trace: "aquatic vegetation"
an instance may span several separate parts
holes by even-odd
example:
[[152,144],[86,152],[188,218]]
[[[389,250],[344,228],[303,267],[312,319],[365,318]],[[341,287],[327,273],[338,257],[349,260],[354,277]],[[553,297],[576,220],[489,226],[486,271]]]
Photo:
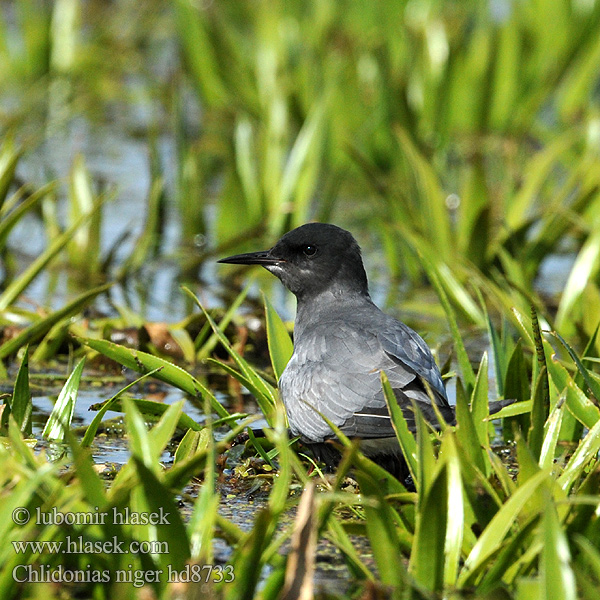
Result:
[[[505,368],[500,370],[504,389],[514,389],[514,378],[522,378],[522,395],[498,415],[507,419],[528,418],[529,426],[504,430],[514,432],[515,454],[510,463],[503,461],[491,447],[494,431],[487,419],[491,380],[485,354],[470,386],[462,376],[457,393],[457,426],[434,431],[419,417],[416,440],[408,431],[401,411],[392,411],[398,438],[409,465],[417,493],[409,493],[402,484],[362,455],[354,444],[339,433],[345,456],[333,483],[316,470],[308,471],[288,441],[280,404],[263,404],[273,428],[265,431],[273,449],[268,459],[276,467],[266,508],[258,513],[252,530],[244,533],[218,515],[219,493],[214,483],[220,468],[217,458],[249,424],[243,415],[230,415],[228,435],[216,442],[211,418],[203,428],[193,427],[181,441],[174,464],[166,470],[157,462],[177,427],[187,430],[182,403],[162,408],[154,425],[148,432],[140,411],[152,412],[151,403],[124,399],[119,408],[124,411],[132,457],[107,487],[97,476],[85,442],[78,441],[69,430],[68,404],[58,402],[51,418],[60,424],[71,452],[69,477],[59,477],[60,464],[50,464],[44,455],[36,455],[23,442],[20,431],[27,411],[15,406],[26,397],[25,360],[15,386],[9,419],[3,417],[5,440],[1,448],[6,539],[16,543],[32,539],[62,542],[80,536],[85,540],[104,543],[115,535],[121,540],[163,544],[178,549],[171,555],[138,555],[133,565],[114,555],[85,555],[88,573],[107,573],[114,588],[87,582],[84,587],[102,595],[121,588],[114,579],[134,572],[161,597],[174,597],[166,579],[150,581],[153,572],[184,572],[195,565],[212,564],[212,540],[223,539],[234,548],[226,566],[236,578],[213,577],[206,588],[215,597],[276,597],[289,577],[300,577],[278,551],[296,525],[276,527],[286,510],[299,500],[289,489],[294,478],[305,485],[314,480],[321,489],[310,502],[308,526],[315,540],[324,535],[341,551],[357,583],[375,580],[375,575],[353,548],[349,533],[366,535],[371,544],[380,582],[393,597],[425,597],[450,590],[473,593],[480,598],[501,588],[508,597],[521,598],[523,585],[544,595],[559,593],[568,598],[584,590],[597,593],[597,494],[600,412],[591,395],[600,383],[563,339],[565,355],[561,360],[534,320],[531,337],[506,349],[496,331],[492,338],[492,353]],[[215,398],[191,376],[166,361],[107,342],[88,340],[89,347],[129,366],[192,392],[204,401],[208,416],[215,413]],[[21,525],[11,522],[11,512],[20,506],[44,513],[107,514],[111,511],[174,516],[167,527],[148,528],[135,523],[74,523],[68,527]],[[233,363],[217,363],[266,402],[272,392],[260,374],[240,356],[212,321],[213,327]],[[66,564],[62,555],[40,552],[15,554],[8,544],[0,557],[4,566],[3,589],[19,589],[9,575],[18,563],[54,569]],[[179,493],[192,477],[204,480],[190,521],[182,521],[175,503]],[[274,365],[285,359],[284,326],[266,302],[270,346]],[[360,487],[361,496],[339,490],[350,468]],[[79,381],[74,373],[60,396],[75,398]],[[314,551],[303,542],[294,551],[312,565]],[[383,373],[381,381],[393,407],[395,402]],[[68,568],[82,570],[77,560]],[[351,520],[342,508],[353,509]],[[268,575],[259,576],[269,564]]]
[[[300,588],[311,597],[316,545],[327,539],[347,564],[347,589],[326,592],[326,597],[456,598],[597,598],[600,588],[599,488],[600,396],[598,324],[600,320],[599,258],[598,69],[600,4],[567,0],[524,2],[347,1],[97,2],[18,0],[0,5],[0,374],[4,387],[0,409],[0,587],[4,598],[73,593],[98,598],[136,598],[144,585],[158,598],[295,598]],[[401,286],[408,298],[425,283],[436,293],[435,315],[453,346],[444,373],[456,386],[457,425],[433,431],[421,417],[414,437],[390,401],[398,441],[410,467],[415,493],[365,458],[351,441],[338,435],[344,458],[334,476],[327,475],[288,437],[276,383],[291,353],[290,331],[266,296],[255,329],[241,305],[257,306],[252,281],[221,310],[208,286],[218,281],[201,269],[216,256],[275,241],[283,231],[309,220],[337,221],[378,242],[393,291]],[[58,137],[77,125],[109,122],[142,145],[148,156],[143,212],[136,213],[137,228],[103,244],[103,232],[117,207],[130,199],[82,152],[62,174],[50,159],[65,150]],[[139,374],[107,392],[86,432],[77,431],[71,420],[88,366],[97,363]],[[144,313],[155,281],[147,276],[149,264],[173,269],[190,317],[151,324]],[[44,451],[32,433],[34,375],[52,360],[68,375],[44,430]],[[123,414],[131,456],[119,471],[103,470],[91,451],[109,409]],[[264,503],[246,530],[221,514],[222,482],[245,480],[264,495]],[[152,379],[183,391],[205,417],[196,423],[179,402],[170,405],[132,396]],[[216,388],[224,382],[244,400],[252,396],[269,426],[259,438],[243,401],[226,404]],[[539,280],[557,256],[567,259],[564,290],[546,290]],[[26,585],[34,573],[80,573],[80,583]],[[488,399],[494,397],[516,399],[497,416],[503,420],[500,436],[489,419]],[[486,351],[473,351],[466,342],[467,325],[486,337]],[[33,223],[46,240],[40,253],[28,253]],[[47,296],[26,299],[42,277],[47,279]],[[229,289],[237,288],[237,272],[223,269]],[[26,166],[44,156],[43,176]],[[358,483],[359,493],[347,489],[348,476]],[[357,548],[367,540],[371,557]],[[80,545],[61,553],[70,540]]]

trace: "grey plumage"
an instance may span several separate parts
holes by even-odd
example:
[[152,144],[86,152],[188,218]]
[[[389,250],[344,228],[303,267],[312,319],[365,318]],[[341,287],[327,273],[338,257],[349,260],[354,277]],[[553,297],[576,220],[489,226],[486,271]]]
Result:
[[432,398],[446,420],[454,421],[454,413],[449,404],[439,370],[427,345],[419,335],[403,323],[382,312],[371,300],[359,246],[349,232],[329,224],[312,223],[300,227],[286,234],[268,251],[233,256],[219,261],[237,264],[260,264],[279,278],[297,297],[298,305],[294,333],[294,353],[279,382],[281,396],[286,408],[291,432],[316,449],[317,455],[331,463],[331,452],[324,450],[323,442],[336,436],[318,413],[322,413],[347,435],[361,439],[364,451],[399,476],[405,473],[381,386],[380,371],[384,371],[389,379],[399,404],[410,426],[414,427],[412,400],[424,411],[427,418],[435,420],[431,403]]
[[322,442],[331,437],[333,433],[327,424],[315,411],[322,413],[350,437],[371,438],[394,436],[381,385],[380,372],[385,372],[410,425],[414,423],[411,399],[422,405],[430,406],[431,401],[422,380],[427,381],[444,416],[453,419],[439,371],[425,342],[413,331],[401,323],[383,313],[369,300],[340,307],[333,298],[331,303],[322,304],[307,313],[305,319],[299,310],[303,326],[296,329],[294,354],[279,382],[281,395],[287,410],[291,431],[307,442]]

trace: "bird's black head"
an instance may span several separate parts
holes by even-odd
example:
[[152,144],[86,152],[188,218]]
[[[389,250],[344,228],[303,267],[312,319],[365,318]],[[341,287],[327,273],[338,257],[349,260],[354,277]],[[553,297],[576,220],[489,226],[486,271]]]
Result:
[[237,255],[218,260],[222,263],[245,264],[260,264],[280,279],[284,285],[300,299],[316,296],[326,291],[336,294],[356,293],[368,295],[367,277],[363,266],[360,249],[355,239],[349,232],[331,224],[309,223],[287,233],[268,251]]

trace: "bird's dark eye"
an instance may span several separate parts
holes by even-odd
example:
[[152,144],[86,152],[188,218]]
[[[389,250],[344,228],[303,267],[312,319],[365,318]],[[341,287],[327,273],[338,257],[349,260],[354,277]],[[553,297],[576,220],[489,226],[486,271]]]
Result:
[[309,258],[314,256],[317,252],[317,247],[313,245],[306,245],[302,247],[302,251],[305,256],[309,257]]

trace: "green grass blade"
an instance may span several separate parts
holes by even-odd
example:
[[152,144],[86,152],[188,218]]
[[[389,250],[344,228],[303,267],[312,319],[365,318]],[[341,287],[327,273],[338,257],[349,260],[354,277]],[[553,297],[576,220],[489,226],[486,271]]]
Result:
[[[27,346],[16,378],[11,402],[10,403],[10,413],[23,434],[27,436],[31,435],[32,429],[31,417],[32,411],[32,399],[29,384],[29,347]],[[3,413],[2,418],[4,423],[5,418]],[[6,416],[8,417],[8,410]]]
[[[600,417],[600,411],[593,401],[590,400],[582,389],[576,382],[577,379],[584,383],[583,379],[579,374],[575,380],[563,365],[556,359],[550,358],[547,362],[550,382],[554,391],[552,396],[562,395],[566,389],[566,400],[569,411],[587,428],[593,427]],[[545,341],[546,346],[547,356],[553,352],[552,347]]]
[[[67,245],[67,250],[70,264],[81,274],[96,274],[100,265],[100,245],[101,221],[102,213],[94,208],[97,201],[94,197],[94,193],[91,178],[82,155],[78,153],[74,158],[69,177],[69,218],[72,223],[78,224]],[[83,217],[84,223],[79,223]]]
[[589,399],[574,381],[570,380],[567,385],[567,391],[566,402],[569,410],[585,427],[590,428],[594,426],[600,419],[600,411],[597,405]]
[[159,177],[152,182],[147,205],[147,211],[146,218],[142,232],[136,241],[133,249],[127,259],[122,263],[116,276],[117,281],[121,279],[128,273],[138,271],[152,255],[158,243],[160,225],[159,224],[161,202],[164,195],[164,182],[163,178]]
[[534,347],[535,345],[534,339],[533,335],[531,331],[530,323],[527,322],[527,319],[523,312],[520,311],[518,307],[514,306],[510,308],[513,315],[517,326],[519,330],[522,337],[528,342],[529,346]]
[[[505,376],[508,372],[508,362],[509,358],[507,348],[503,345],[494,325],[484,305],[487,327],[489,341],[493,352],[493,363],[495,368],[496,380],[496,388],[499,396],[503,398],[506,397],[504,392]],[[503,325],[506,323],[503,317]],[[483,306],[483,300],[481,302]]]
[[213,539],[216,519],[218,512],[220,496],[215,489],[215,446],[213,432],[213,427],[209,403],[205,402],[205,413],[207,421],[207,426],[202,432],[203,449],[207,454],[206,466],[204,470],[204,483],[195,504],[193,513],[188,526],[188,530],[190,538],[191,552],[195,559],[203,563],[213,563]]
[[239,382],[245,387],[256,397],[261,397],[262,391],[254,385],[253,381],[248,379],[239,371],[234,367],[224,362],[210,358],[205,360],[207,365],[214,365],[228,374]]
[[242,374],[252,385],[257,392],[256,399],[268,422],[271,424],[274,417],[274,411],[278,401],[278,396],[275,390],[264,381],[258,374],[233,348],[223,333],[195,295],[189,289],[184,287],[183,290],[190,296],[203,312],[214,331],[217,335],[221,343],[233,359]]
[[262,194],[259,182],[258,170],[256,160],[255,144],[252,142],[255,136],[255,132],[251,120],[244,115],[240,118],[236,124],[234,133],[235,145],[235,158],[236,170],[240,183],[246,205],[251,216],[251,221],[256,222],[260,217],[262,198]]
[[167,445],[171,440],[174,433],[180,421],[183,411],[185,400],[180,400],[169,406],[160,419],[152,428],[149,433],[153,451],[153,456],[158,463],[160,455],[165,449]]
[[212,442],[212,436],[207,428],[204,428],[200,430],[194,430],[190,428],[186,432],[184,436],[179,443],[174,455],[174,465],[194,456],[198,451],[208,451],[208,444]]
[[263,293],[268,346],[274,372],[277,380],[279,380],[293,352],[293,344],[289,334],[285,325],[267,298]]
[[593,332],[589,338],[585,348],[581,356],[583,360],[590,360],[597,359],[597,352],[596,345],[598,340],[598,336],[600,332],[600,322],[599,320]]
[[[525,402],[529,402],[529,413],[532,405],[529,379],[521,337],[517,342],[510,357],[506,371],[504,386],[504,397],[517,400],[517,403],[505,408],[511,408],[519,405]],[[514,431],[513,426],[517,425],[521,431],[528,431],[530,422],[529,415],[521,418],[507,421],[504,425],[503,430],[503,436],[505,440],[509,441],[514,438]],[[502,408],[500,412],[496,417],[504,417],[508,416]]]
[[[205,466],[209,450],[208,446],[200,448],[194,453],[188,457],[184,458],[164,473],[164,482],[165,486],[171,489],[179,489],[188,483],[189,479],[197,475]],[[229,448],[231,443],[235,438],[238,435],[256,419],[254,416],[243,420],[229,431],[226,436],[215,445],[215,453],[222,453]]]
[[528,432],[527,439],[529,447],[536,460],[539,459],[544,437],[544,430],[549,412],[547,411],[549,398],[547,384],[547,374],[545,365],[540,372],[534,388],[532,399],[532,408],[530,416],[530,426]]
[[433,265],[428,259],[421,255],[422,260],[429,278],[434,287],[444,309],[454,342],[458,361],[465,384],[469,394],[475,386],[476,377],[470,362],[456,319],[454,311],[449,301],[446,293],[439,279],[438,274]]
[[409,429],[396,397],[392,389],[386,374],[382,371],[380,375],[385,399],[388,407],[392,422],[399,444],[416,487],[418,488],[419,484],[418,475],[417,450],[417,444],[414,436]]
[[400,127],[396,127],[395,132],[400,149],[406,157],[416,176],[422,190],[423,214],[424,226],[425,222],[430,229],[435,232],[435,247],[438,253],[447,260],[451,257],[452,247],[450,225],[444,200],[445,196],[441,183],[429,161],[423,155],[406,130]]
[[522,227],[528,218],[528,214],[531,206],[539,196],[542,187],[552,170],[556,168],[557,160],[574,144],[575,138],[571,130],[553,140],[548,144],[530,160],[524,173],[525,177],[523,184],[520,189],[513,197],[506,215],[506,220],[508,227],[508,231],[515,231]]
[[42,434],[44,438],[54,441],[63,441],[65,436],[65,432],[69,429],[73,415],[81,378],[86,358],[82,358],[78,363],[64,385],[59,395],[47,422]]
[[530,418],[531,420],[527,439],[529,447],[535,458],[539,459],[544,437],[544,427],[550,412],[550,400],[549,383],[544,345],[535,307],[532,306],[531,312],[532,318],[532,326],[539,372],[532,398],[533,404]]
[[294,451],[289,446],[288,436],[285,423],[286,419],[283,406],[281,406],[276,417],[276,421],[274,430],[264,430],[268,440],[273,443],[278,451],[279,470],[278,475],[273,484],[269,497],[269,505],[271,513],[276,516],[280,514],[284,511],[289,494],[292,475],[291,462],[290,454]]
[[598,400],[600,400],[600,383],[592,377],[573,349],[558,332],[553,332],[553,335],[558,339],[568,352],[577,367],[578,371],[594,397]]
[[17,164],[21,155],[21,151],[15,148],[14,140],[12,136],[9,136],[4,139],[1,147],[0,148],[0,207],[2,207],[11,184],[13,180]]
[[586,465],[597,458],[597,454],[600,450],[600,421],[598,421],[588,432],[575,451],[569,460],[558,480],[558,484],[568,493],[573,485],[581,475]]
[[128,441],[133,457],[137,457],[148,468],[158,472],[159,467],[157,463],[154,449],[152,445],[145,421],[135,405],[130,399],[124,398],[125,417],[125,421],[128,434]]
[[332,542],[340,551],[344,556],[351,572],[361,578],[370,581],[375,579],[373,573],[364,563],[359,553],[346,532],[340,520],[330,517],[327,521],[327,533]]
[[84,497],[88,502],[90,506],[97,507],[103,507],[107,500],[105,483],[100,477],[94,468],[95,464],[91,455],[91,451],[81,447],[74,434],[68,431],[66,437],[73,455],[73,459],[76,473],[81,485],[80,487],[83,493]]
[[[580,534],[573,535],[574,546],[577,551],[576,561],[578,565],[583,566],[596,582],[600,582],[600,552],[597,546],[593,544],[590,540]],[[586,600],[594,598],[597,591],[597,584],[592,589],[592,594],[585,596]]]
[[404,587],[408,579],[400,552],[400,541],[395,526],[395,521],[390,504],[386,502],[383,496],[380,482],[364,471],[360,470],[355,473],[362,493],[367,498],[375,500],[377,504],[365,503],[364,507],[367,531],[375,560],[382,583],[396,589]]
[[[519,471],[517,475],[517,485],[521,485],[526,481],[541,471],[541,467],[540,469],[539,461],[532,453],[522,435],[517,436],[516,449],[516,456],[519,467]],[[504,468],[507,468],[503,465]]]
[[[205,326],[206,334],[200,333],[195,341],[196,347],[200,346],[197,352],[197,359],[202,360],[208,358],[220,340],[214,332],[206,340],[207,333],[213,330],[208,323]],[[220,330],[224,330],[233,318],[237,310],[242,304],[254,282],[252,278],[238,295],[228,308],[225,314],[219,322],[219,326]]]
[[88,447],[92,442],[99,426],[107,411],[112,409],[119,398],[132,387],[136,385],[148,377],[152,376],[162,368],[160,367],[138,378],[123,388],[104,403],[102,405],[86,429],[85,433],[80,444],[82,448]]
[[198,88],[203,98],[209,106],[221,106],[229,96],[220,74],[222,71],[217,60],[217,52],[212,43],[202,10],[186,0],[177,0],[174,5],[178,29],[186,59],[188,68],[191,72],[194,83]]
[[592,230],[591,235],[587,238],[577,256],[575,262],[572,267],[561,297],[555,321],[555,326],[557,330],[566,330],[567,326],[572,327],[571,323],[568,318],[578,300],[580,299],[589,280],[596,276],[600,262],[600,229],[597,224]]
[[195,378],[183,369],[161,358],[104,340],[96,340],[89,338],[81,340],[87,346],[124,366],[137,372],[144,373],[162,368],[154,374],[156,378],[180,389],[198,399],[206,396],[210,399],[213,410],[222,418],[229,416],[228,412],[218,401],[212,392]]
[[466,398],[462,392],[458,392],[456,398],[456,421],[457,419],[456,432],[457,438],[463,449],[466,455],[469,459],[481,473],[489,473],[490,465],[486,459],[487,455],[486,451],[482,447],[474,420],[474,416],[469,408]]
[[22,331],[19,335],[0,346],[0,360],[12,355],[20,348],[27,344],[35,342],[45,335],[56,323],[69,318],[78,313],[96,297],[110,288],[112,284],[107,284],[94,288],[81,294],[61,309],[54,312],[48,316],[37,321]]
[[[136,398],[130,397],[129,399],[134,403],[136,407],[142,414],[147,422],[157,423],[169,409],[171,405],[158,401],[150,400],[143,398]],[[185,413],[180,413],[176,427],[183,431],[190,429],[195,431],[199,431],[204,427],[191,417]],[[115,412],[125,412],[125,408],[119,398],[112,404],[109,409]],[[240,412],[234,415],[230,415],[226,418],[218,420],[221,424],[225,425],[231,420],[240,419]],[[90,410],[102,410],[109,400],[95,404],[90,407]]]
[[[487,526],[499,508],[503,504],[497,491],[492,484],[475,465],[463,449],[459,448],[458,456],[461,463],[461,469],[463,481],[463,486],[476,522],[481,529]],[[474,542],[470,547],[474,547]]]
[[[8,236],[17,223],[19,223],[22,218],[26,213],[35,208],[36,204],[56,188],[56,183],[52,182],[45,185],[31,194],[24,200],[18,203],[16,207],[7,215],[2,214],[0,222],[0,250],[5,247]],[[3,208],[7,208],[8,204]]]
[[215,491],[213,481],[214,477],[213,468],[209,466],[215,463],[208,456],[207,460],[204,478],[204,482],[198,498],[195,504],[193,515],[188,525],[188,530],[190,534],[191,546],[191,553],[194,559],[204,564],[209,563],[213,560],[213,551],[212,546],[215,527],[216,517],[218,513],[220,497]]
[[[506,497],[510,497],[516,491],[517,487],[512,477],[508,467],[504,464],[498,455],[490,449],[488,452],[488,459],[492,467],[493,475],[497,478],[500,489],[497,495],[499,495],[501,491]],[[517,438],[518,442],[521,438]]]
[[459,451],[454,437],[449,431],[443,439],[441,452],[446,463],[447,475],[447,522],[444,545],[444,587],[456,588],[456,582],[462,557],[462,550],[464,534],[466,525],[465,520],[465,502]]
[[152,556],[163,568],[163,581],[166,581],[166,575],[169,568],[173,571],[182,571],[190,557],[190,548],[186,528],[182,521],[180,512],[170,491],[159,478],[154,470],[150,467],[137,454],[132,458],[135,464],[138,480],[141,485],[146,510],[142,511],[162,517],[156,519],[157,523],[148,527],[148,541],[158,541],[163,542],[168,552],[156,554]]
[[426,588],[433,591],[442,591],[444,582],[445,558],[444,553],[446,533],[448,522],[448,478],[447,465],[443,464],[431,477],[431,482],[424,493],[424,498],[420,501],[412,553],[410,558],[409,571],[412,576]]
[[477,591],[484,599],[488,593],[504,585],[514,583],[514,578],[508,578],[507,573],[509,567],[514,566],[515,561],[515,557],[520,555],[525,547],[532,547],[532,539],[538,524],[537,516],[525,523],[519,531],[511,538],[509,542],[501,547],[490,568],[486,570],[477,586]]
[[578,596],[574,572],[570,564],[571,560],[569,545],[564,531],[556,513],[553,503],[547,502],[542,529],[543,547],[540,562],[540,572],[545,600],[576,600]]
[[32,356],[32,362],[37,363],[43,363],[48,361],[56,355],[68,334],[71,324],[70,320],[64,320],[57,323],[53,326],[39,343]]
[[418,507],[422,511],[422,503],[428,496],[428,491],[436,471],[436,466],[437,460],[430,434],[430,430],[426,423],[420,410],[413,404],[413,409],[415,413],[415,418],[417,434],[418,468],[418,480],[419,484]]
[[253,600],[256,596],[256,591],[263,565],[262,556],[271,539],[274,528],[274,521],[273,516],[267,508],[259,512],[255,520],[253,528],[240,543],[233,556],[232,563],[236,565],[235,576],[235,586],[224,585],[224,599],[229,600]]
[[196,361],[196,350],[194,342],[186,329],[178,325],[168,327],[167,332],[172,337],[176,344],[181,349],[184,361],[190,364],[194,364]]
[[106,199],[105,197],[101,197],[94,204],[92,209],[75,220],[72,225],[54,240],[43,253],[35,259],[4,291],[0,296],[0,311],[7,309],[19,296],[39,274],[56,255],[62,250],[73,237],[79,228],[98,211]]
[[486,351],[482,357],[471,397],[471,411],[480,446],[483,448],[489,447],[489,425],[487,421],[489,414],[489,398],[488,375],[488,357]]
[[[314,103],[310,113],[304,122],[289,153],[281,178],[280,189],[278,197],[280,206],[293,205],[292,227],[298,227],[308,220],[308,205],[315,193],[316,181],[320,166],[320,150],[322,145],[323,131],[324,102],[316,100]],[[281,212],[282,216],[286,213]]]
[[489,558],[499,550],[501,544],[517,519],[524,506],[537,491],[538,487],[548,480],[548,474],[542,471],[529,479],[513,493],[507,501],[500,509],[482,533],[466,559],[458,579],[458,585],[462,587],[472,584],[476,575]]
[[539,464],[541,468],[549,470],[552,468],[555,458],[556,450],[559,438],[560,430],[563,419],[564,409],[564,405],[557,403],[550,415],[547,421],[545,434],[539,457]]
[[489,420],[494,420],[526,414],[530,414],[533,401],[529,400],[528,401],[518,402],[504,407],[500,410],[489,417]]
[[259,456],[264,460],[266,464],[269,464],[272,468],[276,468],[274,463],[269,454],[265,450],[259,440],[254,434],[251,428],[247,428],[247,432],[249,439]]

